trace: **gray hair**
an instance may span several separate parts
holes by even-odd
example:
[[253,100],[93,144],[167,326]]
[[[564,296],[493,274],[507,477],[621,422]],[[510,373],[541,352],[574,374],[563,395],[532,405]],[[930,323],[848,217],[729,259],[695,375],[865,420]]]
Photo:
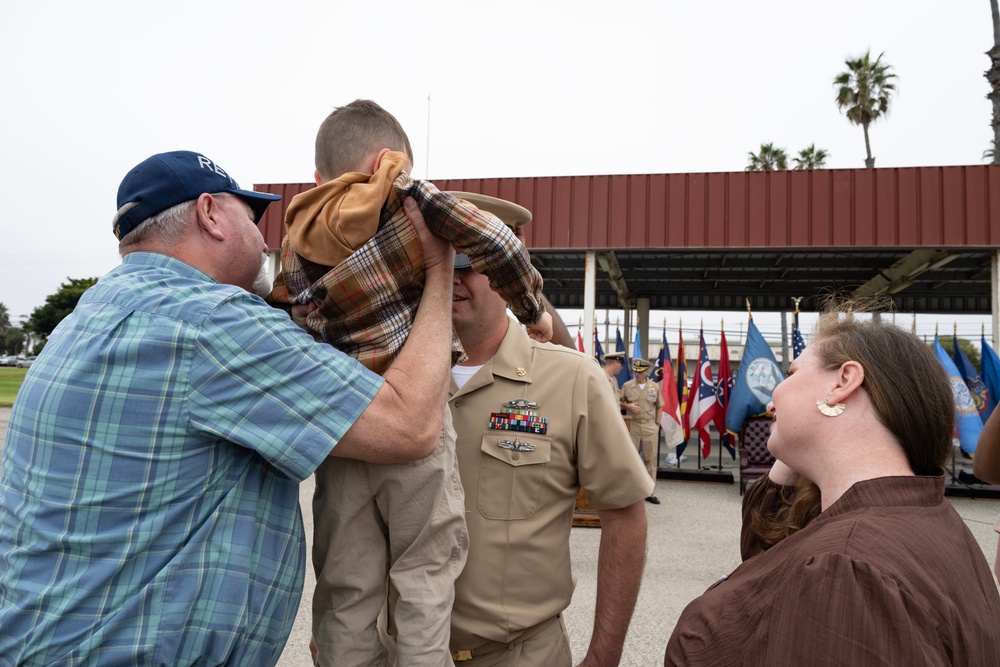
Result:
[[[121,239],[119,246],[119,254],[123,255],[134,247],[152,239],[168,244],[177,243],[182,237],[188,224],[192,219],[192,213],[198,200],[190,200],[176,205],[152,216],[143,221]],[[116,225],[120,217],[137,205],[137,202],[128,202],[117,211],[113,219],[112,228]]]

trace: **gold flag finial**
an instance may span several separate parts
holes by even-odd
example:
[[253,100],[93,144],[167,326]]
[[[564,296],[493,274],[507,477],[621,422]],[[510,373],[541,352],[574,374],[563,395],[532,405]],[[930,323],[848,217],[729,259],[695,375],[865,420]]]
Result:
[[805,297],[791,297],[794,303],[795,313],[801,312],[800,311],[800,304],[801,300]]

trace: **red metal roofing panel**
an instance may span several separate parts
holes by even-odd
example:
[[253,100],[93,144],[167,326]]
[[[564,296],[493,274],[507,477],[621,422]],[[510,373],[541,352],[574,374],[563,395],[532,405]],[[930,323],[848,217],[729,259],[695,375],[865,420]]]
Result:
[[940,171],[933,168],[919,171],[920,182],[918,188],[920,208],[919,225],[919,241],[922,246],[936,246],[944,243],[942,208],[942,184]]
[[810,197],[809,217],[805,223],[810,229],[809,245],[804,247],[823,247],[831,245],[833,236],[832,173],[827,170],[817,170],[812,172],[810,182],[812,186]]
[[727,244],[727,233],[728,181],[726,173],[711,173],[706,175],[705,186],[706,190],[705,201],[706,220],[705,229],[707,245]]
[[985,225],[973,224],[973,220],[986,220],[986,214],[988,202],[988,197],[985,172],[981,170],[962,170],[965,177],[965,216],[967,225],[966,229],[967,237],[966,241],[968,245],[979,246],[988,245],[988,230]]
[[896,175],[897,195],[896,199],[898,208],[895,224],[897,229],[897,243],[902,246],[920,246],[920,213],[919,178],[916,170],[897,170]]
[[838,170],[831,173],[833,194],[832,201],[832,218],[833,222],[831,246],[853,247],[852,229],[854,172]]
[[896,202],[897,187],[896,170],[876,170],[874,198],[874,215],[875,219],[874,232],[874,245],[889,246],[895,245],[898,241],[897,211]]
[[875,233],[874,208],[873,203],[875,190],[874,185],[874,180],[875,169],[855,173],[854,189],[852,199],[854,209],[852,225],[853,236],[852,245],[867,247],[875,246]]
[[812,171],[791,172],[791,179],[789,195],[789,218],[790,226],[788,238],[790,247],[809,247],[812,243],[812,229],[810,223],[810,200],[809,195],[812,182]]
[[986,195],[987,213],[986,225],[988,230],[988,238],[990,246],[996,246],[1000,245],[1000,166],[992,165],[987,168],[987,191]]
[[941,169],[942,185],[942,225],[944,245],[967,245],[969,237],[966,221],[964,179],[961,167],[945,167]]
[[737,247],[744,247],[748,246],[747,226],[748,222],[747,213],[747,172],[737,172],[726,174],[727,190],[726,213],[726,227],[725,244]]
[[[442,189],[473,191],[513,200],[533,211],[534,222],[525,229],[528,246],[548,249],[623,248],[694,248],[831,247],[854,248],[897,247],[1000,246],[1000,165],[885,169],[819,170],[796,172],[749,172],[438,180],[434,183]],[[260,224],[268,247],[278,248],[283,234],[282,216],[292,196],[313,187],[312,183],[257,185],[260,190],[282,194],[283,201],[270,207]]]

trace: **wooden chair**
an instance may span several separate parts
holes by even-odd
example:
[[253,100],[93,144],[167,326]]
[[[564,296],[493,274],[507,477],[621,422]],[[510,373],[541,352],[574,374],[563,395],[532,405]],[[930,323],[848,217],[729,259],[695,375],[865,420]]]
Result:
[[771,416],[755,416],[747,419],[742,426],[739,436],[740,474],[740,495],[744,493],[747,485],[759,477],[767,474],[771,468],[775,460],[767,448],[772,420]]

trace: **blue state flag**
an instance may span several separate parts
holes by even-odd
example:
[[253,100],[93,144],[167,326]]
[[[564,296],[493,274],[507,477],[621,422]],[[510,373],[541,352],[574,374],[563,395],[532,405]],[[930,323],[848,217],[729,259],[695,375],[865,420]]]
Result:
[[726,413],[726,430],[734,435],[738,435],[745,419],[766,412],[766,405],[770,402],[772,393],[777,384],[785,378],[770,348],[750,317],[746,341],[739,369],[735,377],[735,382]]
[[935,334],[934,345],[934,351],[949,378],[954,397],[955,409],[955,427],[962,451],[969,455],[974,454],[983,423],[976,408],[969,389],[952,359],[940,344],[939,338]]
[[[626,354],[622,368],[617,375],[616,379],[620,388],[631,379],[630,370],[630,362]],[[619,329],[616,328],[616,352],[625,352],[625,345]]]
[[981,340],[981,376],[989,392],[987,408],[983,418],[988,418],[1000,399],[1000,358],[990,345],[988,345],[984,335]]
[[640,335],[638,329],[637,329],[634,336],[634,340],[632,356],[633,359],[644,358],[645,356],[642,352],[640,344]]
[[953,335],[953,359],[958,370],[969,390],[977,411],[985,424],[986,417],[985,413],[989,400],[989,390],[971,362],[959,345],[957,335]]
[[606,364],[603,358],[604,352],[598,337],[598,331],[595,325],[594,332],[594,355],[602,367]]

